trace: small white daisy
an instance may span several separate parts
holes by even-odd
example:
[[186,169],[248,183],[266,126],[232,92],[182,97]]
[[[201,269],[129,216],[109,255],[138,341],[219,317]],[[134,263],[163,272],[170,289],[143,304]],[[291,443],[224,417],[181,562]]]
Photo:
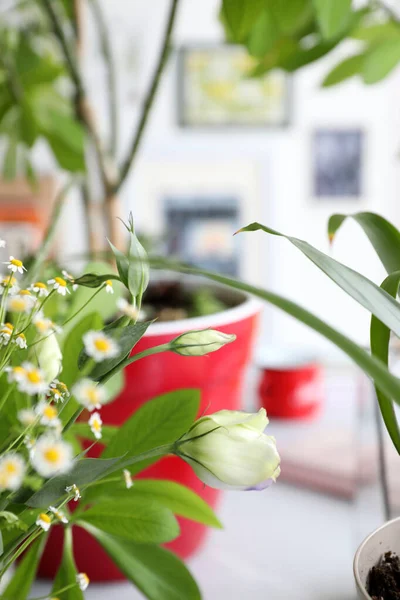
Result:
[[30,290],[32,291],[38,295],[38,297],[47,297],[49,294],[46,283],[40,282],[36,282],[30,286]]
[[119,298],[117,302],[117,306],[121,312],[133,320],[137,320],[138,316],[139,316],[139,312],[136,306],[136,303],[130,304],[127,300],[123,298]]
[[1,276],[0,285],[0,297],[4,292],[7,287],[8,287],[8,294],[10,295],[14,295],[19,292],[19,286],[17,282],[17,279],[11,274],[6,276]]
[[59,522],[66,524],[69,522],[64,512],[60,510],[53,506],[49,506],[48,510],[53,513]]
[[22,409],[18,411],[17,416],[20,423],[26,427],[32,425],[36,422],[37,418],[37,414],[34,409],[26,408],[28,409]]
[[102,435],[102,420],[100,415],[98,412],[94,412],[90,417],[88,423],[96,439],[101,439]]
[[89,577],[85,574],[87,573],[80,573],[76,575],[76,580],[79,587],[81,591],[85,591],[88,587],[90,582]]
[[67,282],[63,278],[59,277],[54,278],[47,281],[48,284],[53,286],[53,289],[57,291],[60,295],[65,296],[68,292],[69,294],[71,293],[67,286]]
[[26,375],[26,371],[24,367],[20,366],[17,366],[13,367],[9,366],[5,368],[5,370],[8,374],[7,378],[9,383],[13,383],[15,382],[19,383],[23,381],[24,380]]
[[99,410],[105,401],[106,397],[105,388],[89,379],[85,378],[77,382],[72,389],[72,393],[78,402],[91,412],[96,409]]
[[2,248],[6,247],[6,241],[2,239],[0,239],[0,248]]
[[36,298],[30,295],[19,292],[17,295],[7,298],[7,310],[11,312],[20,313],[30,313],[36,302]]
[[23,376],[17,381],[19,390],[28,394],[33,395],[47,392],[48,388],[43,371],[31,363],[29,362],[22,363],[22,367],[24,370]]
[[130,471],[124,468],[123,473],[125,484],[127,489],[129,489],[134,485]]
[[34,454],[31,458],[32,467],[43,477],[48,478],[56,474],[60,474],[68,472],[73,467],[73,449],[71,445],[60,439],[55,438],[53,434],[43,434],[36,442],[35,450]]
[[23,262],[18,259],[17,259],[12,256],[10,256],[8,261],[2,264],[6,264],[8,269],[12,272],[14,273],[19,272],[17,273],[23,274],[23,272],[27,270],[26,269],[23,264]]
[[52,332],[60,333],[63,330],[50,319],[44,316],[42,312],[40,311],[33,317],[32,321],[38,333],[42,335],[48,334]]
[[58,427],[60,423],[60,419],[58,417],[58,412],[56,408],[52,405],[44,401],[37,403],[35,411],[38,416],[40,416],[40,423],[45,426],[54,427]]
[[36,520],[36,524],[37,526],[42,528],[45,532],[49,531],[52,521],[50,516],[45,513],[40,513],[37,518]]
[[106,280],[105,283],[105,291],[110,294],[114,294],[114,292],[112,280]]
[[26,470],[26,465],[24,459],[20,454],[13,452],[9,452],[0,458],[0,491],[8,490],[13,491],[17,490],[21,486]]
[[34,438],[31,436],[27,435],[24,439],[24,444],[29,452],[31,457],[33,454],[36,442],[35,438]]
[[72,484],[71,486],[67,486],[65,489],[65,491],[69,494],[74,494],[74,501],[77,502],[81,497],[80,491],[76,484]]
[[110,337],[100,331],[93,331],[93,330],[86,333],[83,337],[83,341],[87,355],[94,359],[95,362],[100,362],[106,359],[116,357],[119,353],[119,348],[116,342]]
[[70,393],[66,385],[62,382],[56,379],[50,383],[49,390],[49,394],[54,401],[57,402],[61,401],[62,403],[65,399],[70,397]]
[[19,333],[13,341],[20,349],[26,349],[27,347],[27,343],[25,335],[23,333]]
[[6,323],[1,327],[0,332],[0,344],[4,345],[8,344],[14,329],[13,325],[10,323]]

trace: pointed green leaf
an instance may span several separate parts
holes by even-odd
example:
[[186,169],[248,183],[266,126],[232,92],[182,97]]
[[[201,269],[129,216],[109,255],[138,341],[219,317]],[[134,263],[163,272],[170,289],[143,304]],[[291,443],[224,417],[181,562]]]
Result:
[[53,584],[52,593],[52,597],[56,597],[60,600],[84,600],[84,596],[83,593],[77,585],[65,591],[60,593],[60,590],[76,581],[76,577],[78,573],[74,558],[73,545],[73,532],[71,528],[64,528],[64,542],[62,559],[61,564]]
[[17,567],[13,575],[11,580],[4,591],[1,595],[1,600],[26,600],[29,594],[32,585],[34,581],[41,554],[44,546],[44,539],[43,537],[33,542]]
[[334,37],[344,30],[350,21],[352,0],[313,0],[314,7],[321,32],[325,39],[330,39]]
[[179,534],[179,526],[172,512],[167,508],[147,497],[142,498],[131,495],[130,497],[101,501],[79,515],[78,524],[88,523],[107,533],[139,543],[152,543],[159,544],[168,542],[176,538]]
[[135,586],[150,600],[201,600],[200,592],[196,583],[184,564],[173,553],[154,545],[142,545],[116,538],[86,524],[85,529],[94,536],[110,556],[118,567]]
[[324,87],[329,87],[335,85],[344,81],[358,74],[361,72],[364,59],[364,54],[359,54],[350,57],[346,59],[334,67],[328,75],[324,78],[322,85]]
[[385,39],[373,45],[369,51],[366,54],[363,66],[363,79],[366,84],[373,84],[378,82],[385,78],[400,62],[400,34],[395,38]]
[[222,18],[226,23],[229,31],[232,37],[232,41],[239,42],[244,40],[252,28],[265,5],[265,0],[246,0],[246,3],[241,0],[223,0],[222,5]]

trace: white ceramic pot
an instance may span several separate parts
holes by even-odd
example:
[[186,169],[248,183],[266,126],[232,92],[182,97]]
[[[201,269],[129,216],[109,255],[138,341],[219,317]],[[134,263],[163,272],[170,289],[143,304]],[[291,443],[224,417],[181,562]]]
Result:
[[369,572],[372,566],[376,565],[383,554],[390,550],[400,556],[400,517],[386,523],[368,536],[359,547],[356,553],[353,566],[355,581],[359,599],[362,600],[371,600],[371,596],[366,592],[366,583]]

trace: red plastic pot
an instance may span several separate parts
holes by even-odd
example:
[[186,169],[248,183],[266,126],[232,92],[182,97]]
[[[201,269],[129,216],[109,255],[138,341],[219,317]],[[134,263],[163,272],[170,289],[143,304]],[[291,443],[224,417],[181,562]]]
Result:
[[[127,419],[144,403],[158,395],[174,390],[186,388],[197,388],[201,390],[201,404],[199,414],[214,412],[223,409],[237,410],[241,408],[241,389],[245,368],[250,360],[260,303],[239,293],[215,288],[223,299],[223,294],[239,304],[225,311],[213,315],[170,322],[153,324],[134,349],[134,353],[165,343],[188,330],[211,328],[227,333],[234,333],[237,337],[235,343],[227,345],[210,357],[184,357],[170,352],[151,356],[130,365],[125,371],[126,381],[124,390],[112,403],[102,408],[101,414],[104,424],[120,425]],[[79,571],[86,572],[92,581],[111,581],[125,578],[93,538],[77,527],[74,533],[74,553]],[[173,480],[189,487],[215,508],[221,495],[220,491],[204,486],[188,465],[176,457],[166,457],[143,472],[140,476]],[[181,535],[167,546],[183,558],[191,556],[203,542],[208,529],[204,526],[179,517]],[[53,577],[60,561],[63,533],[61,527],[53,527],[39,568],[39,577]]]

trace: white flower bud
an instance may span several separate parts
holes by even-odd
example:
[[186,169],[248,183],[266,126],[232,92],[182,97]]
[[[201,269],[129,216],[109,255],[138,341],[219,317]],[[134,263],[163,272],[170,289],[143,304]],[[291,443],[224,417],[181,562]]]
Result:
[[171,342],[170,349],[174,352],[184,356],[202,356],[218,350],[227,344],[232,342],[236,339],[235,335],[226,334],[216,330],[206,329],[207,330],[192,331],[182,334]]
[[36,358],[40,368],[45,376],[45,380],[48,384],[55,379],[56,379],[60,372],[62,367],[62,355],[56,336],[53,334],[46,337],[36,345],[32,349]]
[[240,490],[263,489],[269,486],[280,474],[280,459],[274,438],[263,433],[268,421],[265,410],[263,408],[256,414],[225,410],[200,418],[177,444],[176,453],[191,466],[197,475],[203,482],[211,487],[222,489]]

